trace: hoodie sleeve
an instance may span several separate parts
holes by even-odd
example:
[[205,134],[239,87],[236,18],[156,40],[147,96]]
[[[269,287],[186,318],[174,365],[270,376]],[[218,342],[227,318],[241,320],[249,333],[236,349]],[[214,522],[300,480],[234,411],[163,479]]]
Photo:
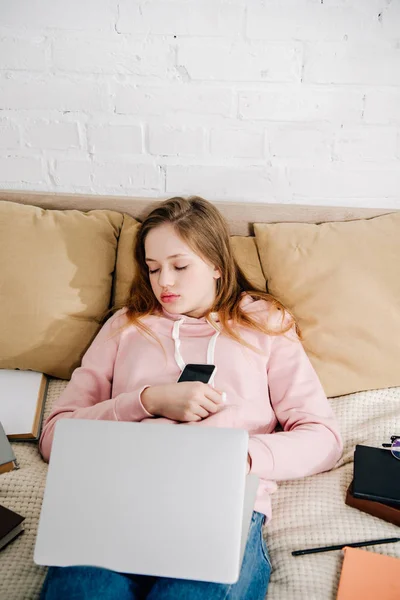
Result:
[[287,334],[272,337],[270,358],[267,368],[271,404],[283,431],[266,434],[251,435],[249,442],[249,453],[252,461],[251,470],[261,478],[275,481],[299,478],[328,470],[334,466],[342,452],[342,443],[335,416],[317,375],[293,327]]
[[118,312],[106,322],[83,357],[81,366],[74,371],[71,379],[62,393],[53,406],[51,413],[44,423],[39,444],[40,452],[45,460],[49,461],[54,432],[55,423],[62,418],[92,419],[98,420],[137,421],[154,416],[147,412],[142,404],[140,396],[146,386],[123,393],[111,398],[114,367],[120,336],[118,329],[121,324],[120,316],[122,311]]

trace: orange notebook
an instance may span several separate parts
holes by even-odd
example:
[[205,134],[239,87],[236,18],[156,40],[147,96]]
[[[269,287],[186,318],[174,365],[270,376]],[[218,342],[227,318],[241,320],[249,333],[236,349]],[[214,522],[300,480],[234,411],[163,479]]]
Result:
[[400,600],[400,559],[352,547],[344,547],[344,557],[337,596],[337,600]]

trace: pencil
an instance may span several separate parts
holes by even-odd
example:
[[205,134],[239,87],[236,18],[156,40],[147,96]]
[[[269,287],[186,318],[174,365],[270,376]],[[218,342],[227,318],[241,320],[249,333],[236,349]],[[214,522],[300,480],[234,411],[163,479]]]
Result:
[[398,542],[400,541],[400,537],[392,537],[394,538],[389,538],[373,540],[358,542],[350,543],[346,543],[335,545],[323,547],[292,551],[292,555],[295,556],[336,550],[340,550],[346,546],[353,547],[358,547],[381,544]]

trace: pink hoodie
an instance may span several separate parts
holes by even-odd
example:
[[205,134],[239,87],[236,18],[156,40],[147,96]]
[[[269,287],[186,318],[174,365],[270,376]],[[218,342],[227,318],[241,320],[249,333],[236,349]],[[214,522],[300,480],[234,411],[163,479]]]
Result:
[[[332,468],[341,455],[342,445],[336,420],[317,376],[302,346],[292,329],[287,335],[271,336],[243,327],[237,329],[240,336],[264,353],[259,354],[222,334],[206,319],[171,314],[164,310],[162,315],[150,315],[142,320],[160,338],[166,353],[166,358],[159,344],[140,333],[135,326],[122,327],[127,324],[126,309],[122,309],[107,321],[82,359],[82,365],[74,371],[71,380],[54,405],[51,413],[44,424],[39,447],[45,460],[49,460],[55,423],[60,418],[80,418],[128,421],[154,420],[141,403],[141,393],[148,386],[176,382],[185,363],[211,363],[217,366],[213,387],[228,394],[226,404],[216,413],[200,421],[186,424],[240,428],[249,431],[249,451],[252,461],[252,471],[261,478],[254,509],[271,517],[270,495],[277,489],[276,481],[300,478]],[[240,305],[248,314],[264,320],[270,307],[265,300],[255,300],[247,294],[243,294]],[[279,423],[283,431],[274,432]],[[161,422],[169,419],[157,418]]]

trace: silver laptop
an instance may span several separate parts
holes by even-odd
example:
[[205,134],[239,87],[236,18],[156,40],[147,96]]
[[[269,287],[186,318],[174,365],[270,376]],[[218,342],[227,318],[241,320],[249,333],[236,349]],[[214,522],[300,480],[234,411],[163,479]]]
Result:
[[53,566],[88,565],[102,567],[120,572],[227,583],[234,583],[238,580],[258,485],[258,477],[246,474],[248,434],[245,430],[158,423],[139,423],[68,419],[62,419],[57,422],[37,536],[34,557],[35,564]]

